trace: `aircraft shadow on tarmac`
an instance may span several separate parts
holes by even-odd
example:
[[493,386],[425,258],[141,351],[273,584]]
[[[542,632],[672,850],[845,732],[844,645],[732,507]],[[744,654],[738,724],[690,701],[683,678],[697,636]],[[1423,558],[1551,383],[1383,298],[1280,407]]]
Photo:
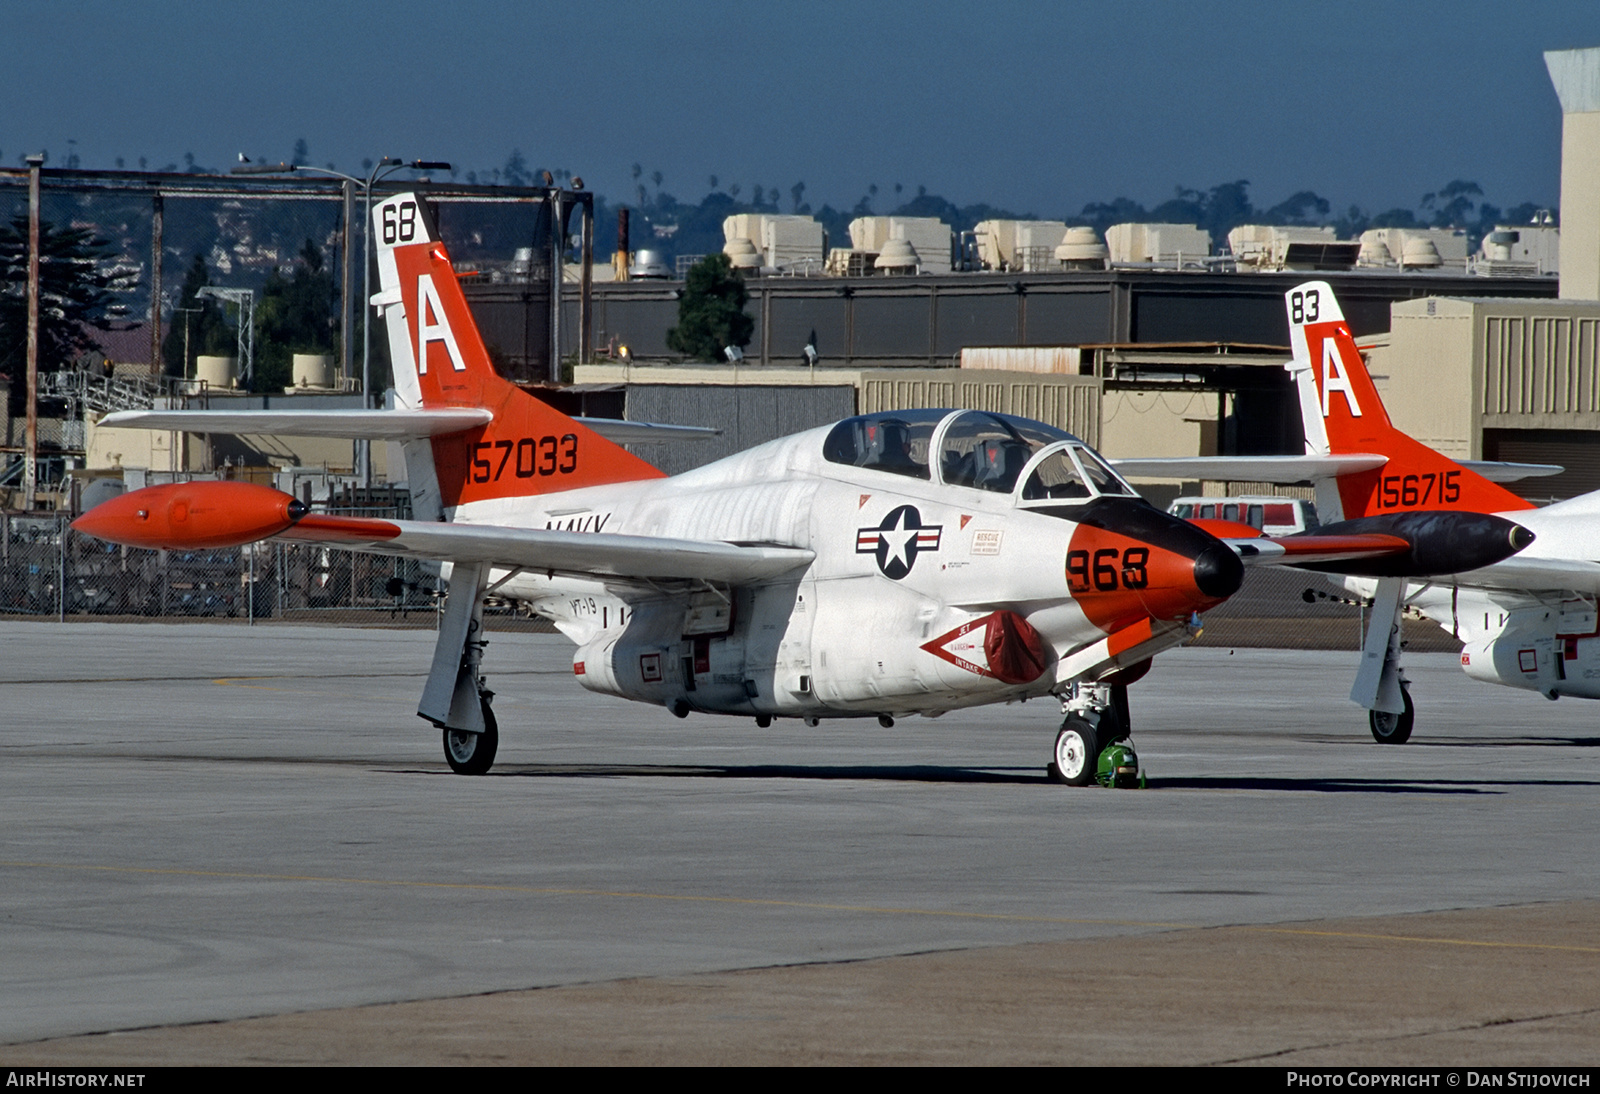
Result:
[[864,781],[995,784],[1045,783],[1049,781],[1042,768],[1037,770],[1012,768],[983,769],[933,765],[709,765],[575,764],[571,765],[506,765],[495,769],[491,777],[536,778],[614,778],[799,779],[823,781],[859,780]]
[[[602,779],[639,778],[916,782],[952,784],[1048,784],[1050,780],[1043,770],[1011,768],[984,769],[929,765],[703,765],[575,764],[571,765],[508,765],[495,771],[489,778],[547,778]],[[1338,777],[1201,776],[1152,777],[1148,788],[1161,790],[1268,791],[1359,794],[1405,794],[1469,796],[1505,794],[1518,787],[1551,786],[1600,787],[1600,779],[1430,779]],[[446,774],[441,770],[414,773]]]
[[1413,739],[1407,743],[1406,748],[1448,747],[1455,748],[1519,748],[1538,747],[1593,748],[1600,747],[1600,737],[1579,737],[1524,736],[1520,737],[1475,738],[1461,737],[1432,737],[1422,740]]
[[1584,779],[1426,779],[1344,777],[1330,778],[1308,777],[1304,778],[1251,776],[1192,776],[1188,777],[1151,778],[1150,787],[1162,789],[1291,791],[1325,793],[1405,794],[1468,796],[1505,794],[1516,788],[1561,786],[1590,787],[1600,786],[1600,781]]

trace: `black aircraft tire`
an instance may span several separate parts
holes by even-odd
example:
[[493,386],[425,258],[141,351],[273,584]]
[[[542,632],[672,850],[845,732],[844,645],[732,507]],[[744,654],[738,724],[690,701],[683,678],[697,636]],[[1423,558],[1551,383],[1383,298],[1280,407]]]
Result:
[[1054,781],[1073,786],[1086,786],[1094,781],[1098,756],[1100,751],[1094,728],[1083,718],[1073,715],[1067,718],[1059,731],[1050,763],[1047,768],[1048,775]]
[[488,772],[495,758],[498,745],[498,731],[497,722],[488,702],[482,702],[481,707],[485,728],[482,733],[473,734],[447,729],[442,730],[442,736],[445,758],[452,771],[461,775],[482,775]]
[[1400,714],[1378,711],[1369,711],[1369,726],[1373,737],[1379,744],[1402,744],[1408,741],[1413,729],[1414,721],[1414,707],[1407,690],[1401,689],[1404,709]]

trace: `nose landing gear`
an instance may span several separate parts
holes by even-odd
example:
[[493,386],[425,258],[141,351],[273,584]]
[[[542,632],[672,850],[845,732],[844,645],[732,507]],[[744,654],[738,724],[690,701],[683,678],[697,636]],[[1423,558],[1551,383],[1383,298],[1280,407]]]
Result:
[[1096,782],[1101,786],[1124,788],[1143,787],[1145,779],[1129,737],[1130,723],[1125,684],[1074,684],[1062,698],[1064,720],[1058,732],[1047,773],[1051,780],[1073,786],[1086,786]]

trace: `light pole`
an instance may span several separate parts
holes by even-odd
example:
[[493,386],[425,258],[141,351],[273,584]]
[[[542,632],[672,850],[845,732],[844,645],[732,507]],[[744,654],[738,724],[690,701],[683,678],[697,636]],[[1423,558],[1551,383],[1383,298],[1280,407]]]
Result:
[[29,173],[29,232],[27,282],[26,356],[25,360],[27,396],[24,466],[24,499],[26,510],[35,509],[38,480],[37,405],[38,401],[37,362],[39,342],[40,248],[41,169],[46,158],[42,153],[24,157]]
[[189,335],[190,331],[190,315],[202,313],[205,309],[201,307],[186,308],[181,306],[173,309],[184,314],[184,357],[180,380],[188,380],[191,363]]
[[[362,187],[364,192],[362,325],[363,331],[362,366],[362,395],[364,408],[372,408],[370,376],[370,261],[372,190],[376,182],[390,172],[403,168],[415,170],[451,170],[449,162],[420,160],[405,161],[391,157],[384,157],[374,164],[365,180],[328,168],[291,164],[238,164],[230,172],[237,175],[259,175],[309,172],[338,178]],[[371,487],[370,439],[357,440],[358,476],[364,489]]]

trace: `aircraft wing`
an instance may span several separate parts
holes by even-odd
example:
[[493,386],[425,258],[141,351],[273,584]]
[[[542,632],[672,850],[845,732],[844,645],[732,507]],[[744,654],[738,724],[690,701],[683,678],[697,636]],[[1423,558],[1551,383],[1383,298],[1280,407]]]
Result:
[[1190,521],[1230,545],[1246,565],[1269,565],[1304,568],[1360,576],[1428,578],[1467,572],[1491,572],[1523,561],[1512,557],[1534,542],[1534,535],[1526,528],[1498,515],[1443,511],[1412,511],[1357,519],[1325,526],[1319,530],[1269,539],[1242,522],[1192,517]]
[[808,565],[815,556],[809,549],[560,530],[368,518],[310,513],[291,495],[247,482],[202,482],[149,487],[110,499],[81,516],[72,526],[78,531],[127,546],[163,549],[188,549],[240,545],[273,538],[428,560],[645,580],[710,580],[736,582],[773,577]]
[[1411,543],[1402,537],[1379,534],[1327,535],[1304,534],[1278,539],[1259,537],[1223,538],[1223,542],[1237,553],[1246,566],[1263,565],[1291,567],[1316,564],[1348,562],[1403,554],[1411,549]]
[[1431,583],[1527,594],[1543,592],[1600,595],[1600,562],[1577,559],[1551,559],[1516,556],[1476,570],[1428,578]]
[[457,563],[481,562],[492,565],[626,578],[661,579],[696,579],[737,582],[768,578],[809,565],[816,555],[809,549],[544,529],[528,529],[456,523],[436,523],[309,514],[273,538],[385,554]]
[[1238,522],[1212,518],[1190,518],[1188,522],[1216,537],[1235,552],[1246,566],[1265,565],[1293,567],[1317,564],[1345,562],[1399,555],[1412,550],[1412,542],[1401,536],[1380,532],[1336,532],[1332,534],[1309,532],[1278,538],[1265,537],[1251,526]]
[[[114,412],[99,421],[100,426],[165,430],[199,433],[296,436],[399,441],[462,432],[488,424],[493,418],[492,412],[483,408],[437,408],[416,410],[159,410]],[[619,443],[652,443],[719,436],[719,429],[599,418],[575,418],[580,423],[609,440]]]

